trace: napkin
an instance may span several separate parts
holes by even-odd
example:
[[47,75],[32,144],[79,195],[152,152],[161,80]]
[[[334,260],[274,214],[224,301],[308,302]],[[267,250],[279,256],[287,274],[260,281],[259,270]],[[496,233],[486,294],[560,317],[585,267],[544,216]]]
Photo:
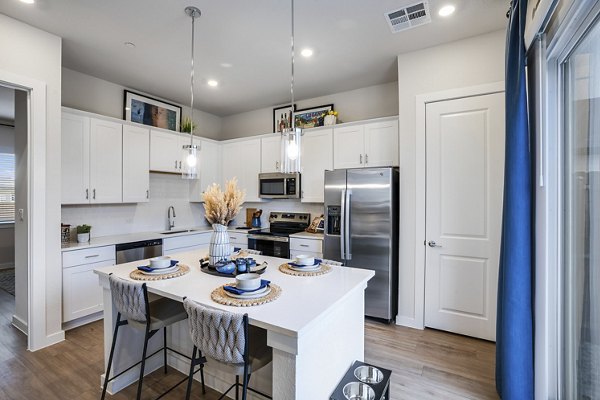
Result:
[[229,286],[224,286],[223,289],[228,292],[235,294],[240,295],[247,293],[251,293],[259,290],[264,288],[270,284],[270,281],[262,279],[261,282],[260,286],[256,289],[249,290],[241,289],[236,288],[238,287],[227,285]]
[[[136,268],[144,272],[153,272],[166,268],[153,268],[148,265],[149,266],[140,266]],[[171,264],[170,267],[166,267],[169,268],[174,267],[179,262],[176,260],[171,260]]]
[[312,265],[306,265],[300,264],[293,262],[289,262],[288,265],[290,265],[296,268],[310,267],[314,267],[318,265],[323,261],[320,259],[315,258],[314,264]]

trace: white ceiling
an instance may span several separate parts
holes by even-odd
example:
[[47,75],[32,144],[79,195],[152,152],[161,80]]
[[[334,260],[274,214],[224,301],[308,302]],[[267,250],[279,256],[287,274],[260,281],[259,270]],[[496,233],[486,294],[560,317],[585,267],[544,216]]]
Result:
[[10,122],[14,121],[15,114],[14,93],[14,89],[8,88],[0,85],[0,120],[6,122]]
[[[1,0],[0,12],[57,35],[63,37],[63,66],[132,88],[185,104],[189,103],[189,70],[191,23],[183,10],[188,4],[200,7],[202,15],[196,24],[196,108],[223,116],[289,102],[290,60],[290,1],[272,0],[38,0],[32,6],[16,0]],[[396,58],[398,54],[505,28],[509,0],[429,0],[433,20],[431,24],[392,35],[383,13],[411,4],[417,0],[296,0],[296,48],[310,47],[315,50],[314,57],[307,59],[297,56],[295,93],[298,100],[397,80]],[[450,2],[456,5],[457,12],[450,18],[440,18],[436,11],[443,5]],[[206,86],[207,79],[217,79],[221,84],[216,88]],[[123,44],[128,41],[135,43],[133,50]],[[223,62],[231,64],[230,68],[222,67]]]

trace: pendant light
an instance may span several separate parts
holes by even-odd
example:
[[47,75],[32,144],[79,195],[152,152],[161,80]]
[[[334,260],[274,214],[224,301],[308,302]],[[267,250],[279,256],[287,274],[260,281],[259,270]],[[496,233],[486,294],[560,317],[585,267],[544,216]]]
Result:
[[302,129],[295,126],[295,116],[294,112],[295,108],[294,97],[294,64],[295,60],[294,35],[295,31],[294,20],[294,0],[291,0],[291,82],[290,87],[292,108],[290,112],[291,118],[290,128],[283,130],[281,134],[282,136],[282,172],[291,173],[300,172],[301,160],[301,145]]
[[187,145],[183,145],[182,152],[183,167],[182,168],[182,179],[198,179],[198,158],[199,146],[194,144],[194,121],[193,117],[194,111],[194,47],[195,25],[195,19],[201,16],[201,12],[197,7],[189,6],[185,8],[185,13],[190,17],[192,22],[191,27],[191,62],[190,85],[190,93],[191,97],[190,106],[191,119],[190,134],[190,144]]

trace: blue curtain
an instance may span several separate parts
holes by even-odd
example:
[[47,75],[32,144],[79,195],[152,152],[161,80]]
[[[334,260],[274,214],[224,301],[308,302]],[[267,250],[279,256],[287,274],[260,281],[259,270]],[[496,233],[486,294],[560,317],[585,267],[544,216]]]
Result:
[[526,400],[534,398],[533,348],[533,239],[533,204],[531,170],[530,138],[528,125],[525,68],[526,60],[523,36],[524,35],[527,0],[512,0],[506,46],[506,100],[506,141],[502,239],[501,246],[497,310],[496,361],[496,387],[501,398],[505,400]]

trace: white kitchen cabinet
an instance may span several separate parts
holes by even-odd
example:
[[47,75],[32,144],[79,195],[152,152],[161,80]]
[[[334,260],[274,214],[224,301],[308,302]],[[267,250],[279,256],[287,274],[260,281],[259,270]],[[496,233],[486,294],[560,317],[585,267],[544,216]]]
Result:
[[208,248],[208,246],[212,232],[200,232],[202,233],[184,235],[175,237],[171,237],[163,239],[163,255],[169,255],[197,250],[204,248]]
[[233,230],[229,230],[228,232],[230,240],[230,244],[234,246],[235,247],[239,247],[245,249],[247,249],[248,245],[248,242],[247,233]]
[[372,167],[395,166],[399,166],[399,161],[398,156],[399,152],[398,143],[398,123],[397,119],[389,120],[343,126],[334,128],[334,169]]
[[257,202],[261,201],[258,190],[258,175],[260,172],[261,156],[261,145],[260,138],[243,140],[224,143],[222,149],[222,175],[224,183],[234,177],[237,177],[239,189],[240,188],[246,191],[246,202]]
[[221,147],[219,143],[206,140],[200,140],[198,143],[200,144],[199,167],[199,179],[190,181],[190,202],[202,202],[202,194],[211,183],[221,183]]
[[94,118],[90,118],[90,186],[91,190],[90,203],[122,203],[122,124]]
[[323,258],[322,250],[322,246],[323,240],[319,239],[310,239],[302,238],[290,237],[290,258],[295,259],[299,255],[306,255],[321,259]]
[[122,152],[123,172],[123,203],[149,202],[149,184],[150,130],[145,128],[135,126],[123,125],[123,148]]
[[[63,272],[63,323],[73,321],[80,318],[86,317],[103,310],[103,295],[101,286],[98,283],[98,277],[92,270],[101,267],[115,265],[115,246],[105,246],[98,248],[90,248],[63,252],[62,262]],[[72,328],[77,325],[71,325]]]
[[89,162],[90,144],[90,118],[85,116],[65,113],[62,114],[61,157],[61,200],[62,204],[78,204],[89,203],[89,181],[90,175],[89,170],[90,166]]
[[268,137],[261,138],[261,173],[272,173],[281,172],[281,135],[276,133],[276,136]]
[[179,134],[160,131],[152,129],[150,139],[150,171],[162,172],[179,173],[181,172],[181,164],[182,144]]
[[323,129],[317,131],[305,133],[302,138],[302,167],[301,184],[302,196],[301,201],[304,202],[324,203],[324,170],[333,170],[333,129]]

